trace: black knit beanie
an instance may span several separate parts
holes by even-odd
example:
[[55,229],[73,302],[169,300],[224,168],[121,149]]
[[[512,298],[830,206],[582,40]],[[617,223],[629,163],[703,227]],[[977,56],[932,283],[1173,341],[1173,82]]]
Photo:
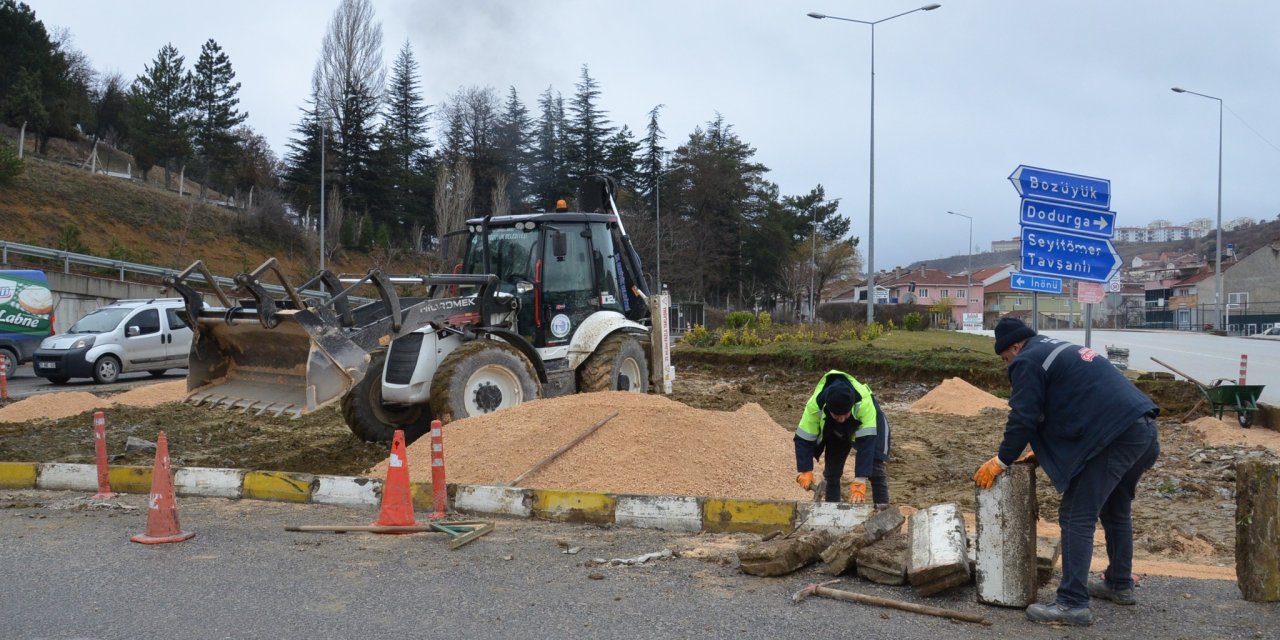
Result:
[[1037,335],[1035,331],[1018,319],[1011,317],[1003,317],[995,327],[995,341],[994,348],[996,355],[1000,354],[1011,346],[1023,340]]

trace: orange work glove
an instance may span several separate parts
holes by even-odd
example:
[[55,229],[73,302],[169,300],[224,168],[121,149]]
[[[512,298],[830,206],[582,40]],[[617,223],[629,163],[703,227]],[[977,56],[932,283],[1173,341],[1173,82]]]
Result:
[[796,479],[797,483],[805,490],[810,490],[813,483],[813,471],[807,471],[799,474]]
[[849,503],[866,503],[866,496],[867,484],[865,480],[857,477],[850,485]]
[[1005,469],[1005,465],[999,460],[998,456],[994,456],[978,469],[973,478],[978,487],[984,489],[990,489],[996,479]]
[[1017,459],[1016,458],[1015,463],[1022,463],[1026,462],[1033,463],[1038,463],[1037,458],[1034,451],[1028,451]]

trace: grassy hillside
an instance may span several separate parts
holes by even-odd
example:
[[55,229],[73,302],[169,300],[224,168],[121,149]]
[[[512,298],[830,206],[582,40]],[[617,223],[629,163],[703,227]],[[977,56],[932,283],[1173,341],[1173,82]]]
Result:
[[[199,202],[191,196],[183,197],[148,184],[94,174],[62,164],[28,157],[24,172],[10,187],[0,189],[0,239],[177,269],[184,268],[197,259],[203,260],[214,274],[229,276],[255,267],[274,255],[291,278],[310,277],[318,267],[318,255],[312,241],[296,233],[276,234],[284,237],[272,241],[247,214]],[[423,269],[402,258],[347,252],[327,265],[334,272],[364,273],[375,262],[391,272],[415,272]]]

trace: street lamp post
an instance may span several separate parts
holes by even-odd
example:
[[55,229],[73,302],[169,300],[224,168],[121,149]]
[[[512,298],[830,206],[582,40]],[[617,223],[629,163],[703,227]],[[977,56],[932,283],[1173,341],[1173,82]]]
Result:
[[868,25],[871,27],[870,104],[870,137],[869,152],[870,156],[868,252],[867,271],[868,275],[867,286],[868,293],[867,304],[867,326],[871,325],[874,321],[875,285],[874,251],[875,159],[875,127],[874,123],[875,103],[875,67],[874,62],[875,40],[875,25],[899,17],[918,11],[931,11],[940,7],[940,4],[933,3],[876,21],[866,21],[827,15],[815,12],[808,13],[809,18],[824,19],[828,18]]
[[325,133],[327,122],[322,120],[320,134],[320,193],[319,242],[320,253],[319,258],[319,267],[322,272],[325,268],[325,203],[326,199],[325,186]]
[[1222,158],[1223,136],[1223,99],[1216,97],[1191,91],[1178,87],[1171,87],[1172,92],[1191,94],[1217,101],[1219,105],[1219,137],[1217,203],[1217,221],[1215,263],[1215,326],[1220,330],[1225,330],[1223,319],[1223,302],[1221,261],[1222,247]]
[[810,270],[809,306],[810,324],[814,324],[816,320],[815,288],[816,262],[817,208],[815,205],[813,216],[813,227],[811,235],[812,244]]
[[658,173],[655,179],[655,199],[656,251],[656,290],[658,294],[662,294],[661,265],[661,229],[660,206],[660,190],[662,177],[676,170],[676,166],[672,168]]
[[969,223],[968,260],[967,273],[966,304],[966,311],[967,313],[971,305],[972,293],[972,241],[972,217],[965,214],[951,211],[947,211],[948,214],[962,217],[967,219]]

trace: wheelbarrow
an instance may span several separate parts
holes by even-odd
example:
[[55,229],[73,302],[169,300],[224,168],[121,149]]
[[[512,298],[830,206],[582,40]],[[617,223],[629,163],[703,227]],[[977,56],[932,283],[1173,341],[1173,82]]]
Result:
[[1257,403],[1265,385],[1246,385],[1232,384],[1232,380],[1223,378],[1217,379],[1206,385],[1152,356],[1151,360],[1182,376],[1197,386],[1202,393],[1210,409],[1210,414],[1221,420],[1224,412],[1230,410],[1236,412],[1238,424],[1243,428],[1250,428],[1254,415],[1258,410]]

